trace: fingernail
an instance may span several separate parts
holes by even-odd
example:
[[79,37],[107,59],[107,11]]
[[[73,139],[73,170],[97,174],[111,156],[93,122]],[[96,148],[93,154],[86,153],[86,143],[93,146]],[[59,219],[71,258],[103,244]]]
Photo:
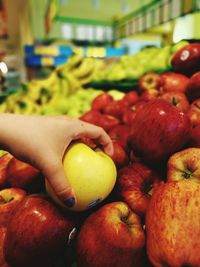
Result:
[[70,208],[74,206],[75,202],[75,198],[73,197],[70,198],[64,201],[64,204],[68,207]]

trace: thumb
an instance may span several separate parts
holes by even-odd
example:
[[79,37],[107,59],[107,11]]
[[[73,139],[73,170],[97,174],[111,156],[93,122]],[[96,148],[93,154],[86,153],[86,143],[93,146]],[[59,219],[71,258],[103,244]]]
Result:
[[47,180],[47,186],[50,185],[50,191],[53,191],[56,195],[59,200],[62,201],[63,204],[70,208],[74,206],[75,204],[75,196],[72,189],[70,184],[64,172],[62,162],[57,162],[55,160],[53,164],[48,164],[46,168],[43,170],[43,174],[44,174]]

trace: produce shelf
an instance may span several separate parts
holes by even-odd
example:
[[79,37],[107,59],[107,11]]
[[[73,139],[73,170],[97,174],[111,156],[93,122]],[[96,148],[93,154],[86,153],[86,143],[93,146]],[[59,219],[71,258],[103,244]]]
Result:
[[[133,90],[137,90],[138,88],[138,80],[134,80],[128,79],[127,80],[117,81],[107,81],[109,80],[93,81],[91,82],[86,85],[85,84],[85,88],[92,88],[90,87],[97,89],[101,89],[105,91],[112,89],[116,89],[125,92]],[[160,71],[155,71],[155,73],[160,74],[166,72],[172,71],[172,69],[173,68],[169,67],[165,69]]]

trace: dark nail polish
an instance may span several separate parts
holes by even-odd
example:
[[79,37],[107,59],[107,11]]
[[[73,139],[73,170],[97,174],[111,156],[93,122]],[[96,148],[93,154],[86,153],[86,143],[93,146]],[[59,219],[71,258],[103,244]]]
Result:
[[75,202],[75,198],[73,197],[70,198],[64,201],[64,204],[68,207],[70,208],[74,206]]

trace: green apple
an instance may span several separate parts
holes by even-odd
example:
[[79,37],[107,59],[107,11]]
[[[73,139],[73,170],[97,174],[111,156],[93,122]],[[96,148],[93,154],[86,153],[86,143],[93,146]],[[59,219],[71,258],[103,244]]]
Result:
[[[69,182],[72,187],[76,197],[76,205],[70,210],[82,211],[90,208],[99,203],[107,197],[111,192],[115,184],[117,174],[116,167],[112,159],[100,149],[96,149],[94,150],[88,146],[82,143],[74,143],[69,146],[64,156],[63,161],[64,170]],[[63,206],[64,204],[59,201],[55,194],[50,186],[46,180],[46,187],[47,191],[50,195],[55,201]]]

